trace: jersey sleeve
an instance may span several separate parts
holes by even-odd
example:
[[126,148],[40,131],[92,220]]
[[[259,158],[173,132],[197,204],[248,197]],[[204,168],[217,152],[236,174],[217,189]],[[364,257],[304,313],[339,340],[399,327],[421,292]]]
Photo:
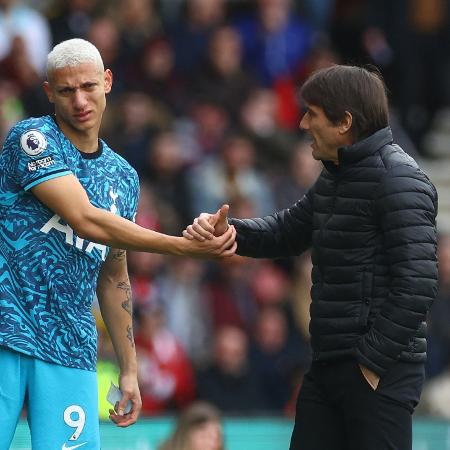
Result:
[[3,151],[8,153],[7,159],[9,167],[5,167],[11,174],[15,180],[24,190],[28,190],[42,182],[58,177],[72,173],[66,162],[59,139],[54,130],[43,120],[36,119],[36,120],[18,124],[11,131],[5,142]]
[[132,179],[130,185],[128,207],[128,213],[126,218],[134,222],[135,222],[138,207],[140,192],[140,188],[139,179],[137,173],[133,168],[133,174]]

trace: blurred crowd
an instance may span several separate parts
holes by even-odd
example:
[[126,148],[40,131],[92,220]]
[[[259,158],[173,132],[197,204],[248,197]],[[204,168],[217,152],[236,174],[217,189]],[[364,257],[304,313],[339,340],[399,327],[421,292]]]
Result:
[[[225,202],[230,204],[232,217],[249,217],[269,214],[299,200],[321,171],[321,164],[311,158],[310,143],[297,128],[302,112],[297,93],[302,83],[314,70],[336,63],[377,64],[386,80],[391,104],[391,121],[395,140],[416,158],[443,158],[448,150],[450,115],[450,5],[448,0],[15,0],[0,0],[0,144],[15,121],[53,112],[41,88],[49,49],[60,41],[78,36],[95,43],[114,76],[113,92],[109,95],[101,136],[136,168],[142,182],[137,224],[177,236],[202,211],[213,212]],[[206,400],[225,414],[259,414],[292,415],[295,411],[295,397],[310,362],[308,327],[311,261],[308,254],[287,260],[265,261],[238,257],[214,262],[129,252],[129,269],[134,299],[135,334],[144,415],[179,412],[197,399]],[[441,291],[429,319],[430,351],[427,373],[430,384],[447,379],[450,393],[450,237],[440,237]],[[99,375],[101,392],[117,374],[110,342],[96,310],[99,338]],[[426,412],[437,412],[432,400]],[[444,408],[450,417],[450,398]]]

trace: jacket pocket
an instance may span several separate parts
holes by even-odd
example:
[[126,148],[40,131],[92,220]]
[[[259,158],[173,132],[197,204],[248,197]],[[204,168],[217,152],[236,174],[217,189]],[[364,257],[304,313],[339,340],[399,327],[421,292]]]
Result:
[[362,278],[361,304],[359,323],[361,329],[365,329],[367,328],[369,313],[370,313],[372,294],[372,274],[367,267],[363,267]]

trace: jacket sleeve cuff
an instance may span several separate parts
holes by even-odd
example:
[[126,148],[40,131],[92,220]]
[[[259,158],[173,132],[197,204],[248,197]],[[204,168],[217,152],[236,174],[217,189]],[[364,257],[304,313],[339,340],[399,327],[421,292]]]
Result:
[[362,353],[361,349],[358,347],[356,351],[356,357],[358,362],[372,371],[376,374],[381,378],[387,371],[387,368],[380,365],[375,362],[367,357],[364,353]]

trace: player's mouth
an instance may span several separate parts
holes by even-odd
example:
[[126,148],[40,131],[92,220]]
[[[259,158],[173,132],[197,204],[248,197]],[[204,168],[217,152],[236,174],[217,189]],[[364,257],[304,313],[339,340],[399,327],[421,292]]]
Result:
[[92,111],[87,111],[75,114],[74,113],[74,117],[80,122],[84,122],[88,120],[92,117]]

